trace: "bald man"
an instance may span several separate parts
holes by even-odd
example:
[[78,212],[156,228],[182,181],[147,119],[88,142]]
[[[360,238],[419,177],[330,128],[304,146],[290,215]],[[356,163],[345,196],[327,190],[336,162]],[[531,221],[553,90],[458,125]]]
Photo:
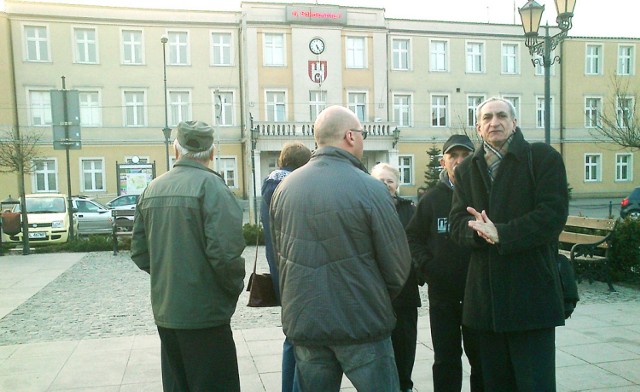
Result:
[[358,390],[400,391],[390,336],[395,324],[392,301],[401,291],[409,275],[411,259],[407,240],[390,194],[382,182],[370,176],[360,161],[367,133],[354,113],[342,106],[330,106],[320,113],[314,125],[314,136],[318,147],[308,164],[287,176],[274,193],[270,207],[271,231],[280,274],[283,331],[293,343],[300,385],[303,391],[339,391],[343,372]]

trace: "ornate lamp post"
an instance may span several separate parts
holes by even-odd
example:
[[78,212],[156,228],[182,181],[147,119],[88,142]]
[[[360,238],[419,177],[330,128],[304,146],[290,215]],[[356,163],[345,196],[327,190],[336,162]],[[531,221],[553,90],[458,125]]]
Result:
[[260,134],[259,128],[253,125],[253,117],[250,113],[250,130],[251,152],[252,180],[253,182],[253,194],[254,216],[254,224],[257,225],[258,223],[258,214],[257,197],[256,190],[257,184],[256,184],[255,161],[255,150],[257,146],[257,142]]
[[542,41],[538,41],[538,32],[542,15],[544,11],[544,5],[540,5],[534,0],[529,0],[524,6],[518,9],[521,19],[526,39],[525,44],[529,49],[530,55],[535,56],[532,62],[534,66],[539,65],[544,67],[545,83],[545,103],[544,111],[545,133],[545,143],[550,144],[550,66],[556,62],[560,62],[560,56],[555,56],[551,59],[551,53],[557,46],[567,35],[572,26],[572,19],[575,6],[576,0],[555,0],[555,3],[558,15],[556,21],[561,32],[551,37],[549,35],[549,27],[547,23],[545,26],[545,35]]
[[171,134],[171,128],[168,127],[168,110],[167,87],[166,64],[166,44],[168,41],[168,37],[164,35],[161,37],[161,41],[163,50],[163,61],[164,83],[164,100],[165,122],[165,126],[162,130],[164,137],[166,157],[166,168],[168,172],[170,169],[169,142]]

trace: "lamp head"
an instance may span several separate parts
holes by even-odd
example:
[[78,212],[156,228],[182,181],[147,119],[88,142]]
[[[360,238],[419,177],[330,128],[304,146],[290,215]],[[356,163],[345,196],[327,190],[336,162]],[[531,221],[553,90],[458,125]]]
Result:
[[161,38],[161,42],[162,44],[166,44],[168,41],[168,37],[166,35],[162,35]]
[[544,11],[544,5],[541,5],[534,0],[529,0],[524,6],[518,9],[520,15],[523,28],[524,29],[525,37],[537,37],[541,19]]

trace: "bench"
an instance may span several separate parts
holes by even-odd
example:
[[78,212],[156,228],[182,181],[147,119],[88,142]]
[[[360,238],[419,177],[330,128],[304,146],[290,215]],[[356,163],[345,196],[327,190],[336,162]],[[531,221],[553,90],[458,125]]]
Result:
[[591,283],[596,279],[607,283],[610,291],[615,292],[612,282],[609,260],[612,237],[616,223],[615,219],[604,219],[575,216],[569,216],[566,225],[559,238],[559,242],[566,245],[571,250],[560,250],[560,252],[568,257],[575,269],[578,282],[585,278]]
[[131,236],[134,222],[135,210],[112,210],[113,223],[112,230],[113,252],[114,255],[117,255],[118,251],[118,236]]

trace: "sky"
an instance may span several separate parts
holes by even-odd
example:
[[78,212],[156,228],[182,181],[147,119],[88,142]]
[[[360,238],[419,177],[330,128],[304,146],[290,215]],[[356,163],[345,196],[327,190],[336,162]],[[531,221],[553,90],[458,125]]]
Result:
[[[482,22],[512,24],[521,24],[517,9],[525,4],[526,0],[401,0],[320,0],[294,0],[288,1],[272,0],[268,2],[286,2],[304,4],[326,4],[380,8],[384,8],[386,17],[393,18]],[[640,0],[576,0],[573,22],[573,28],[569,31],[569,36],[640,37],[640,27],[636,25],[640,11]],[[71,0],[40,0],[38,1],[76,3],[153,8],[180,8],[206,10],[240,10],[240,0]],[[535,0],[540,4],[545,6],[542,22],[548,21],[550,26],[556,26],[555,20],[556,14],[554,0]],[[4,1],[0,0],[0,9]]]

